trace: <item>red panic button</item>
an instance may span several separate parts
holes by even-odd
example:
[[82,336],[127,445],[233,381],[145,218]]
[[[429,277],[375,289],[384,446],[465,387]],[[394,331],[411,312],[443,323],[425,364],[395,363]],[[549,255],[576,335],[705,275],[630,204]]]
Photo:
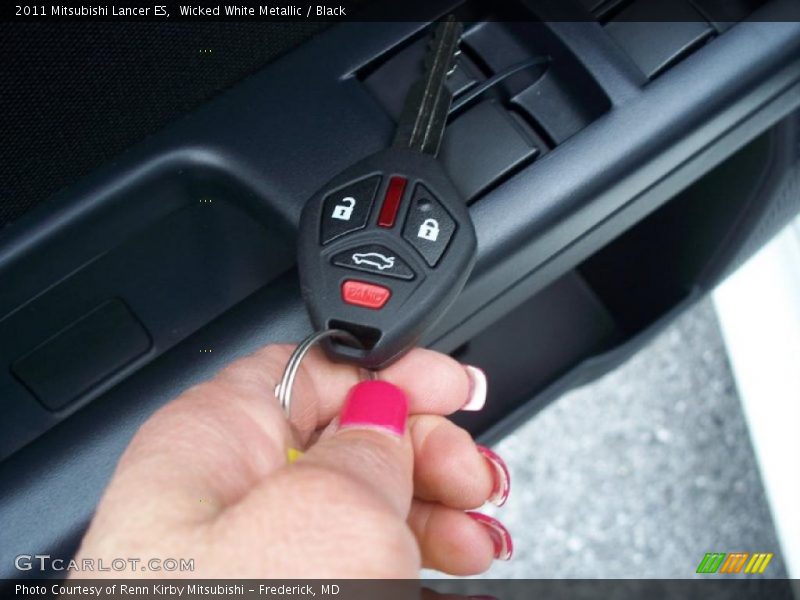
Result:
[[342,299],[349,304],[377,310],[383,307],[389,299],[391,295],[391,290],[382,286],[354,280],[348,280],[343,283],[341,290],[342,292]]

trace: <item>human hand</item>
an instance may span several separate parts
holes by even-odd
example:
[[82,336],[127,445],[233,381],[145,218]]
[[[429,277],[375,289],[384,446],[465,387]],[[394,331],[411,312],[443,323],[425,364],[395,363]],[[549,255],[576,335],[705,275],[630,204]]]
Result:
[[[227,367],[214,378],[192,388],[154,414],[140,429],[123,455],[79,549],[77,560],[136,556],[145,564],[149,558],[194,558],[195,572],[167,574],[207,578],[305,578],[418,577],[421,566],[456,574],[475,574],[487,569],[494,558],[510,558],[511,538],[496,520],[470,511],[490,500],[500,505],[508,495],[508,473],[502,461],[487,449],[477,446],[468,433],[443,417],[460,409],[481,408],[487,384],[481,372],[433,351],[417,349],[378,375],[381,381],[361,383],[357,368],[329,362],[317,348],[302,362],[293,392],[291,426],[273,395],[292,347],[270,346]],[[305,452],[299,459],[287,465],[289,447]],[[142,576],[142,572],[114,572],[111,576]]]

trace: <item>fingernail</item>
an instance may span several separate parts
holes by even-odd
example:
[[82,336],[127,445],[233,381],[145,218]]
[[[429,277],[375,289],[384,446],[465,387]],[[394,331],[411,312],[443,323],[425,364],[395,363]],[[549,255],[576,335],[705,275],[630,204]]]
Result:
[[494,482],[494,487],[488,499],[488,501],[497,506],[502,506],[507,501],[510,491],[510,474],[507,466],[504,460],[492,450],[482,445],[477,445],[478,450],[484,457],[493,470]]
[[297,449],[289,447],[286,452],[287,463],[290,464],[294,463],[298,459],[303,456],[303,452]]
[[467,401],[460,410],[469,411],[479,411],[484,407],[486,399],[487,389],[487,380],[484,371],[480,368],[469,365],[464,366],[469,379],[469,387]]
[[340,416],[340,429],[367,428],[390,433],[400,436],[404,434],[408,411],[408,401],[403,391],[393,384],[380,380],[362,381],[351,388]]
[[467,511],[467,515],[485,527],[489,533],[494,545],[494,555],[495,559],[507,561],[513,556],[513,543],[510,534],[506,528],[497,520],[484,514],[472,511]]

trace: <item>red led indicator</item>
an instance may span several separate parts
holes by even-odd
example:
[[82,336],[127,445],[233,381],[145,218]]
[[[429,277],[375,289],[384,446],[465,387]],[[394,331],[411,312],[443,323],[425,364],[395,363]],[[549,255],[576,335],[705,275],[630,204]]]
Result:
[[379,216],[378,221],[378,225],[386,228],[390,228],[394,225],[407,182],[406,178],[398,176],[393,176],[390,179]]

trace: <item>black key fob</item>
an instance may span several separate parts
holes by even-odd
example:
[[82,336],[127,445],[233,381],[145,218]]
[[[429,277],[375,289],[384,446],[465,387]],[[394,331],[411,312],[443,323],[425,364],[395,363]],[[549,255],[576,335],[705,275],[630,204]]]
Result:
[[301,217],[299,243],[299,270],[302,293],[314,327],[318,330],[334,328],[349,331],[360,341],[362,347],[356,347],[334,340],[327,340],[323,345],[331,358],[354,363],[371,370],[386,367],[414,346],[420,338],[443,314],[464,286],[476,258],[476,236],[466,205],[436,159],[431,155],[400,148],[389,148],[365,159],[335,177],[307,202]]

